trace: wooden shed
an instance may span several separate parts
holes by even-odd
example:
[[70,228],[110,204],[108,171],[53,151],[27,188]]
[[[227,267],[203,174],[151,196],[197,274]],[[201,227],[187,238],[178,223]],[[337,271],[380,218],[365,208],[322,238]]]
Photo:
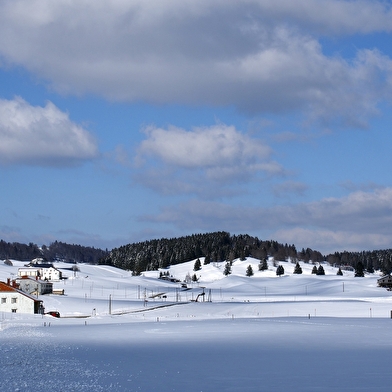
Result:
[[384,287],[388,289],[388,290],[392,290],[392,276],[390,275],[386,275],[377,280],[379,288],[380,287]]

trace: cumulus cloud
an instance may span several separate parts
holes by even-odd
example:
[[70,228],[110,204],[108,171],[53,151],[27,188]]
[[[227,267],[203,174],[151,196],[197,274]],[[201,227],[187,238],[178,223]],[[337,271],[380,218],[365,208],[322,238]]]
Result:
[[115,100],[206,105],[232,105],[243,111],[256,113],[269,112],[280,113],[298,109],[306,112],[310,120],[329,124],[332,120],[344,125],[366,126],[366,120],[377,112],[377,102],[391,94],[391,83],[381,84],[391,76],[391,60],[376,51],[368,50],[358,51],[358,56],[350,61],[324,55],[319,36],[391,31],[392,12],[389,5],[381,1],[300,0],[295,2],[286,0],[245,0],[236,2],[199,0],[123,1],[92,2],[85,0],[15,0],[2,2],[0,6],[0,60],[9,65],[16,64],[24,67],[47,81],[57,90],[71,94],[93,93]]
[[235,127],[222,124],[209,127],[198,128],[188,131],[181,128],[171,127],[167,129],[149,127],[145,129],[146,138],[139,146],[136,159],[142,173],[139,178],[144,184],[164,192],[203,192],[212,184],[229,185],[233,180],[243,182],[258,175],[279,175],[284,172],[283,168],[277,163],[271,160],[270,156],[272,152],[270,148],[257,139],[248,136],[238,131]]
[[58,165],[64,166],[73,165],[85,160],[91,159],[97,156],[98,152],[96,143],[93,137],[84,129],[70,120],[68,114],[63,112],[52,103],[48,101],[45,107],[31,105],[20,97],[10,100],[0,100],[0,163],[5,164]]
[[205,231],[222,230],[253,234],[262,238],[266,234],[277,240],[293,243],[326,252],[331,252],[339,250],[359,250],[389,247],[392,242],[392,236],[390,229],[392,222],[392,188],[385,188],[370,192],[357,191],[341,198],[327,198],[315,202],[286,206],[280,205],[271,207],[241,206],[228,205],[224,203],[199,200],[192,200],[173,207],[166,207],[157,216],[142,216],[141,220],[169,223],[183,230],[193,230],[197,229]]

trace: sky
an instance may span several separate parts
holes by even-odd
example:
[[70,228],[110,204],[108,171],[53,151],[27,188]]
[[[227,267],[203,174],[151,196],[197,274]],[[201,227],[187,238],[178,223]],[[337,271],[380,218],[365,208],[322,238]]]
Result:
[[391,104],[392,100],[392,1],[278,0],[109,0],[92,2],[84,0],[0,0],[0,238],[7,241],[50,245],[55,240],[107,249],[141,241],[215,231],[252,235],[327,253],[346,250],[354,251],[392,248]]

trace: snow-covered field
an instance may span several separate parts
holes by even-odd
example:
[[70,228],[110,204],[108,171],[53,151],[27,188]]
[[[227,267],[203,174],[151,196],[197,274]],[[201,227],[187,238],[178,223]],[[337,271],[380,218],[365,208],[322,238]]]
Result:
[[[258,272],[258,260],[248,258],[244,261],[235,260],[230,277],[223,277],[224,263],[209,264],[196,273],[200,281],[182,289],[181,284],[160,280],[158,272],[148,272],[133,278],[129,272],[106,266],[78,265],[80,270],[75,275],[68,264],[55,264],[68,279],[55,283],[54,288],[65,290],[65,295],[41,295],[46,311],[55,310],[60,312],[61,318],[37,315],[0,313],[0,369],[1,391],[302,391],[390,391],[392,383],[390,365],[392,361],[392,293],[377,286],[378,273],[355,279],[352,272],[343,272],[344,276],[336,276],[336,268],[324,265],[326,276],[311,275],[312,265],[301,263],[303,275],[293,275],[294,264],[282,261],[286,275],[277,278],[272,263],[268,271]],[[182,281],[188,273],[193,276],[194,261],[171,267],[170,275]],[[15,277],[23,262],[13,261],[13,267],[0,262],[0,281]],[[248,264],[253,266],[254,276],[246,278],[245,273]]]

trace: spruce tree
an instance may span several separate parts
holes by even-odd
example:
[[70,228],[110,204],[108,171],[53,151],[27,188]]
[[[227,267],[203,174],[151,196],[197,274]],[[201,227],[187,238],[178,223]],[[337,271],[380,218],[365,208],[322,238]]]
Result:
[[317,270],[317,275],[325,275],[325,272],[323,266],[320,264]]
[[280,276],[284,274],[284,267],[281,265],[279,265],[276,270],[276,275]]
[[315,264],[312,270],[312,274],[317,274],[318,269],[317,268]]
[[300,262],[297,262],[293,273],[296,274],[302,274],[302,272],[303,272],[301,267],[299,263]]
[[229,262],[227,262],[225,266],[225,268],[223,274],[226,276],[230,275],[232,273],[231,266]]
[[246,276],[250,277],[254,275],[253,269],[251,265],[248,265],[246,272]]
[[258,266],[260,272],[261,271],[268,270],[268,265],[267,258],[264,258],[263,261],[260,262]]
[[364,277],[364,266],[362,262],[358,262],[355,270],[355,277]]
[[338,277],[339,276],[343,276],[343,273],[340,267],[339,268],[337,272]]
[[195,262],[194,267],[194,271],[199,271],[201,268],[201,263],[199,259],[198,258]]
[[369,262],[366,270],[368,273],[373,273],[375,272],[372,262]]

